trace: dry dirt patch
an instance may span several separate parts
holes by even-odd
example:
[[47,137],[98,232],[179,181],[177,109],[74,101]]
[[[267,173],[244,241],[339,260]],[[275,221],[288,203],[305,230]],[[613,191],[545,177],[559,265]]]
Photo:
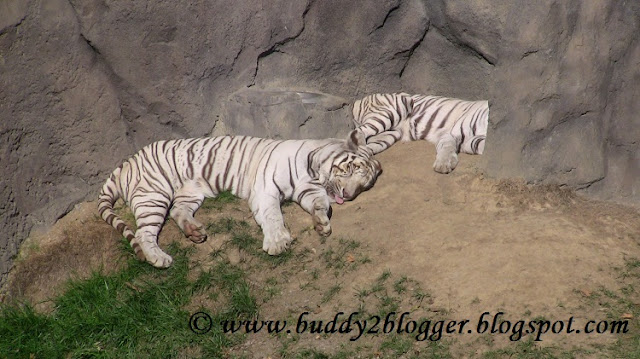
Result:
[[[505,312],[505,318],[513,320],[540,318],[551,320],[566,320],[573,315],[578,323],[606,319],[598,304],[586,305],[589,296],[603,288],[619,290],[620,280],[618,271],[630,258],[640,258],[640,215],[632,208],[586,200],[569,192],[552,187],[529,186],[517,181],[500,181],[484,178],[475,165],[478,157],[462,155],[457,169],[447,176],[433,172],[434,150],[430,144],[417,142],[399,144],[379,156],[385,171],[373,189],[361,195],[356,201],[333,207],[333,235],[324,241],[312,231],[310,217],[295,204],[284,206],[285,220],[296,240],[291,251],[292,258],[280,265],[263,262],[245,251],[228,245],[230,237],[225,234],[212,235],[206,243],[197,246],[185,240],[173,222],[168,220],[160,239],[163,248],[174,239],[197,249],[191,260],[207,265],[213,251],[223,251],[230,261],[247,269],[251,285],[261,294],[260,315],[263,319],[295,319],[300,312],[308,311],[319,318],[330,319],[338,312],[365,311],[372,313],[388,308],[411,312],[413,318],[470,319],[473,324],[483,312]],[[47,309],[46,300],[60,291],[67,277],[84,275],[101,267],[107,270],[117,267],[121,256],[119,236],[97,217],[94,202],[80,207],[62,220],[49,233],[30,239],[23,247],[21,257],[11,275],[5,298],[27,298]],[[260,334],[249,337],[243,345],[233,349],[237,353],[257,357],[282,353],[285,347],[313,347],[329,351],[336,350],[338,344],[349,344],[348,336],[288,336],[280,338]],[[446,337],[457,357],[471,355],[508,343],[506,336],[455,335]],[[246,222],[258,233],[247,205],[241,201],[221,209],[202,209],[197,216],[204,223],[213,223],[224,217]],[[556,335],[547,334],[541,344],[569,348],[615,341],[616,336]],[[373,347],[385,338],[370,336],[357,341],[358,345]],[[386,292],[371,290],[386,272]],[[215,305],[203,296],[192,307]],[[425,343],[413,343],[417,351]],[[395,289],[398,282],[405,290]]]

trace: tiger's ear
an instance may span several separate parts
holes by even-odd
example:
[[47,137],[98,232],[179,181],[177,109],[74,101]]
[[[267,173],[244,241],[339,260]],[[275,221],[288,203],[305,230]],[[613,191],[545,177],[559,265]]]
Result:
[[360,146],[366,146],[366,140],[364,134],[356,129],[357,130],[352,130],[347,137],[347,144],[349,149],[353,151],[358,150],[356,149]]

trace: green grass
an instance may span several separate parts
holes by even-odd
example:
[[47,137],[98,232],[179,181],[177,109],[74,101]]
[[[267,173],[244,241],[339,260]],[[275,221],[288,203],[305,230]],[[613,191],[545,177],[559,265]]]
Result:
[[[506,348],[491,351],[484,353],[483,358],[486,359],[510,358],[517,359],[543,359],[560,358],[554,352],[553,348],[547,347],[539,347],[532,338],[528,340],[520,341],[513,345]],[[572,358],[572,356],[561,356],[565,358]]]
[[321,299],[321,303],[323,304],[329,302],[335,295],[339,293],[342,288],[341,284],[336,284],[336,285],[329,287],[325,293],[323,295]]
[[296,353],[294,357],[292,358],[301,359],[331,359],[330,355],[316,349],[303,349]]
[[382,342],[379,349],[383,352],[390,352],[392,355],[392,357],[398,357],[410,351],[413,345],[413,340],[406,336],[392,335],[390,338]]
[[408,279],[406,276],[402,276],[401,278],[394,282],[394,289],[397,294],[402,294],[407,290],[407,286],[406,286]]
[[[314,348],[301,348],[296,351],[291,351],[290,346],[294,341],[285,342],[285,343],[280,349],[280,358],[285,359],[349,359],[357,357],[355,353],[362,353],[364,348],[357,347],[354,349],[346,349],[344,344],[334,354],[325,353],[324,351]],[[363,356],[363,358],[375,358],[375,356]],[[347,347],[352,347],[352,344]]]
[[358,302],[357,310],[361,317],[367,317],[371,315],[376,315],[383,318],[392,312],[398,312],[402,307],[415,309],[419,308],[430,295],[422,289],[417,281],[406,276],[402,276],[394,280],[391,271],[387,269],[383,271],[370,285],[363,288],[355,288],[355,297]]
[[265,296],[264,300],[267,301],[281,293],[281,290],[278,284],[278,279],[275,277],[270,277],[265,281],[265,285],[264,290]]
[[[239,221],[230,217],[225,217],[213,222],[207,223],[207,232],[211,234],[231,234],[231,239],[227,244],[256,257],[273,266],[277,266],[285,263],[294,257],[293,251],[288,250],[276,256],[271,256],[262,250],[262,231],[251,226],[248,222],[243,220]],[[304,256],[306,253],[299,253],[298,256]],[[220,254],[214,252],[213,255]]]
[[203,357],[219,356],[224,348],[234,343],[234,338],[215,331],[203,335],[193,334],[188,325],[190,313],[184,309],[194,296],[205,291],[224,291],[229,300],[211,316],[218,320],[226,318],[251,317],[257,313],[257,305],[242,271],[225,262],[219,262],[217,266],[208,272],[203,272],[194,281],[187,278],[190,269],[187,257],[190,251],[173,244],[169,251],[175,259],[173,265],[166,270],[161,271],[132,259],[118,272],[110,274],[94,272],[87,279],[70,281],[62,294],[54,300],[54,310],[49,314],[37,313],[30,304],[3,305],[0,309],[0,358],[84,358],[88,357],[115,358],[133,357],[142,358],[172,358],[184,356],[185,352],[199,352]]
[[333,269],[334,276],[338,277],[346,272],[353,271],[357,269],[362,264],[370,262],[369,258],[355,251],[362,245],[357,241],[350,239],[339,238],[337,241],[332,241],[332,243],[322,255],[322,259],[324,260],[327,269]]
[[639,284],[640,276],[640,261],[636,258],[628,258],[623,268],[617,268],[621,283],[619,293],[613,293],[609,290],[603,289],[593,294],[591,300],[607,310],[608,319],[620,320],[623,315],[630,315],[633,317],[629,321],[629,333],[620,336],[616,343],[610,348],[615,357],[619,357],[640,359],[640,307],[638,304],[640,301],[640,292],[636,289]]
[[218,194],[215,198],[206,198],[203,202],[200,208],[202,210],[211,210],[211,209],[219,211],[223,209],[227,204],[235,203],[240,199],[228,191],[223,191]]
[[243,231],[244,232],[249,231],[250,227],[251,227],[249,223],[245,221],[239,221],[233,218],[229,217],[225,217],[213,222],[209,223],[206,227],[207,232],[212,235],[221,234],[235,233],[239,231]]

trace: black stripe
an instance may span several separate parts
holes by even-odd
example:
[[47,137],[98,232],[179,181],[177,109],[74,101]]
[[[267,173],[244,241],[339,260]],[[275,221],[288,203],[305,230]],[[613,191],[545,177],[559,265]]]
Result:
[[235,149],[238,143],[239,142],[235,139],[234,138],[233,145],[228,151],[229,153],[229,157],[227,161],[227,165],[226,165],[224,174],[223,179],[223,185],[227,190],[227,177],[229,174],[229,170],[232,163],[234,159],[235,153]]
[[307,188],[299,193],[296,198],[296,202],[299,203],[301,203],[304,197],[310,192],[315,192],[318,190],[314,188]]
[[141,224],[138,226],[138,230],[139,229],[146,227],[150,227],[149,226],[161,228],[163,223],[157,223],[153,222],[155,223],[149,223]]
[[285,194],[284,193],[280,187],[277,183],[276,179],[275,178],[276,171],[274,171],[272,177],[272,181],[278,190],[279,192],[279,199],[282,200],[285,198]]
[[448,121],[449,117],[457,107],[461,104],[460,100],[456,100],[458,101],[445,116],[441,123],[439,124],[438,129],[439,129],[443,128]]
[[[277,142],[274,147],[269,150],[269,154],[267,159],[264,165],[262,177],[263,181],[263,185],[266,189],[266,172],[268,168],[270,163],[271,157],[276,148],[282,144],[284,142]],[[260,159],[261,161],[264,156],[264,155],[263,155]]]
[[288,159],[289,178],[289,182],[292,189],[292,190],[295,189],[294,181],[293,178],[292,167],[290,162],[291,158]]

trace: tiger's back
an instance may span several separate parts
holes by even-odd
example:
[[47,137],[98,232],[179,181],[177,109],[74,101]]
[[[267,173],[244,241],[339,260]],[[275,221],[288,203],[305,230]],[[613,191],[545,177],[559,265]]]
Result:
[[410,117],[406,122],[409,128],[404,139],[411,140],[424,139],[436,145],[446,134],[450,134],[455,138],[459,138],[459,152],[471,154],[482,154],[487,131],[489,111],[488,101],[468,101],[459,99],[436,96],[412,95],[413,105]]
[[357,130],[363,133],[370,148],[376,153],[382,152],[398,141],[426,140],[436,145],[437,157],[433,168],[438,172],[447,173],[453,170],[457,164],[457,153],[483,154],[488,124],[489,108],[487,101],[469,101],[438,96],[414,95],[403,93],[393,93],[391,94],[372,94],[354,102],[353,111],[353,120]]
[[[120,197],[128,203],[135,203],[136,196],[141,192],[155,191],[167,201],[172,201],[176,191],[187,185],[193,185],[202,186],[204,193],[210,196],[225,190],[231,190],[239,196],[243,194],[241,185],[235,180],[239,173],[245,171],[248,163],[233,160],[233,147],[239,142],[243,142],[241,137],[225,137],[184,139],[174,140],[158,141],[146,146],[125,161],[112,173],[111,182],[105,183],[100,199],[99,208],[101,212],[106,208],[106,200],[115,197]],[[259,147],[260,139],[253,139],[249,138],[245,146],[254,151]],[[230,169],[223,173],[220,169],[224,167]],[[208,181],[203,180],[210,177]]]

